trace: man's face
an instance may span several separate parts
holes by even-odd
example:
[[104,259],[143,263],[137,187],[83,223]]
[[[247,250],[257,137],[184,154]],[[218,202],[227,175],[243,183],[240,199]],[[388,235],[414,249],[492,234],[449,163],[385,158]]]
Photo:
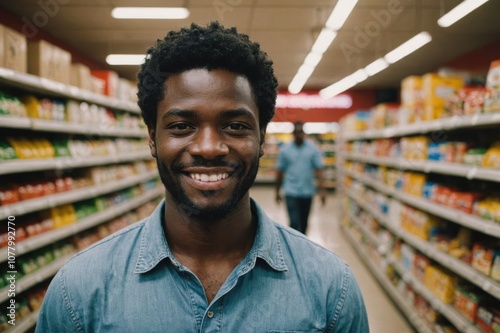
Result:
[[188,215],[202,218],[207,221],[215,221],[226,216],[234,210],[242,198],[248,196],[248,191],[257,174],[259,159],[263,152],[264,132],[259,129],[259,114],[248,80],[240,75],[224,70],[193,69],[168,77],[165,86],[165,98],[158,104],[156,129],[149,128],[151,153],[156,158],[161,179],[167,190],[166,200],[169,205],[177,205]]
[[293,133],[295,142],[298,144],[302,144],[303,143],[305,134],[303,130],[303,126],[301,125],[295,125]]

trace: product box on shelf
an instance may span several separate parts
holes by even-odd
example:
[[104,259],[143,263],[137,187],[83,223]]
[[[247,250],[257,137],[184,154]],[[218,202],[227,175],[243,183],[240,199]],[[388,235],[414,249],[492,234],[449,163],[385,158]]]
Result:
[[478,308],[476,320],[476,324],[483,332],[488,333],[494,333],[493,327],[494,323],[494,317],[500,318],[500,310],[488,305],[482,305]]
[[472,250],[472,259],[471,266],[480,272],[487,276],[490,275],[491,269],[493,265],[494,255],[500,251],[500,250],[496,250],[491,247],[485,245],[480,243],[474,243]]
[[484,299],[484,295],[476,288],[472,286],[458,286],[455,291],[454,307],[470,322],[475,324],[476,320],[476,316],[478,311],[479,306]]
[[488,72],[487,77],[486,87],[488,88],[488,92],[485,100],[484,111],[487,112],[496,112],[500,111],[500,59],[492,62],[490,68]]
[[401,124],[407,123],[411,123],[418,122],[423,120],[423,103],[422,80],[421,76],[410,76],[402,80],[401,85],[401,97],[402,109],[399,120]]
[[72,63],[70,66],[70,84],[77,87],[85,90],[92,91],[93,89],[93,83],[90,68],[80,63]]
[[435,73],[429,73],[422,76],[422,86],[424,106],[424,113],[423,120],[433,120],[441,118],[445,115],[445,107],[446,101],[465,85],[462,77],[449,77],[441,76]]
[[119,77],[117,73],[113,71],[109,70],[91,70],[91,75],[102,80],[103,80],[104,85],[103,87],[103,91],[104,95],[111,97],[115,97],[117,96],[119,81]]
[[27,70],[27,43],[26,39],[24,35],[14,30],[0,24],[0,67],[5,67],[17,71],[25,73]]
[[28,42],[28,73],[66,84],[70,84],[71,54],[64,50],[44,40],[40,40],[36,41]]
[[424,278],[423,282],[426,287],[438,298],[442,301],[446,303],[453,303],[454,295],[457,283],[455,275],[433,265],[428,265],[425,269]]

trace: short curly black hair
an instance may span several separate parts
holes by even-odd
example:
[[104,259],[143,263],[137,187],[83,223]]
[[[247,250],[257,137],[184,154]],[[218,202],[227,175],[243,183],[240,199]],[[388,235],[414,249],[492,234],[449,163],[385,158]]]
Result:
[[236,28],[225,28],[217,22],[213,22],[204,27],[193,23],[189,28],[183,28],[178,31],[170,31],[163,40],[158,39],[155,45],[148,49],[147,56],[138,74],[138,103],[147,126],[152,127],[156,126],[157,105],[164,98],[165,83],[169,76],[193,69],[204,68],[209,70],[218,69],[224,69],[246,77],[251,85],[254,98],[259,111],[259,123],[261,128],[265,128],[274,115],[278,83],[273,71],[272,62],[265,52],[261,51],[259,43],[250,41],[248,35],[239,33]]

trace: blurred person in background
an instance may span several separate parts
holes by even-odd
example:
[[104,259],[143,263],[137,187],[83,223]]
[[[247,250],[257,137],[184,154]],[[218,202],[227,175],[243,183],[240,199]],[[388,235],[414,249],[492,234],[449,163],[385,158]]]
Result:
[[279,204],[282,200],[281,187],[285,195],[285,200],[291,227],[305,234],[307,229],[310,210],[316,191],[315,177],[317,180],[320,198],[323,206],[326,201],[326,190],[324,185],[322,153],[314,142],[305,138],[302,122],[295,122],[293,132],[294,140],[281,148],[278,155],[277,165],[276,194],[276,202]]

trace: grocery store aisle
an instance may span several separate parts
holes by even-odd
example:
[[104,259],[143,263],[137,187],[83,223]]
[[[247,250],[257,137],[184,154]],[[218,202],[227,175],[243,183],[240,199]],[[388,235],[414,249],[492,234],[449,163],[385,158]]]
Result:
[[[368,313],[371,333],[411,333],[415,332],[369,272],[347,241],[339,228],[340,220],[338,216],[338,200],[336,194],[332,194],[328,197],[326,206],[322,207],[319,201],[314,202],[311,213],[307,235],[312,240],[333,251],[347,261],[352,268],[364,295]],[[278,206],[274,200],[274,190],[273,186],[257,185],[251,189],[251,195],[273,220],[279,223],[288,225],[288,219],[284,203]]]

